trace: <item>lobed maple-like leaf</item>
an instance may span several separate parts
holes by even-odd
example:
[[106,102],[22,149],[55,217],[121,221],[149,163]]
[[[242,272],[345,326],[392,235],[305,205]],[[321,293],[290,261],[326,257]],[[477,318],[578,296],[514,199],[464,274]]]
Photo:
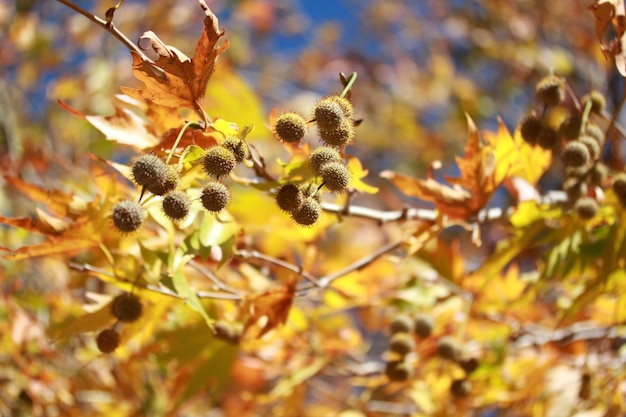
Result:
[[[624,0],[597,0],[587,8],[594,14],[595,19],[596,33],[601,44],[603,53],[607,56],[614,56],[617,69],[622,76],[626,77],[626,8],[624,4]],[[603,43],[604,34],[607,28],[612,22],[615,29],[615,38],[613,42],[606,47]]]
[[488,202],[498,187],[505,181],[514,176],[519,176],[534,185],[549,166],[551,159],[550,152],[526,144],[517,133],[514,139],[499,118],[499,130],[495,133],[486,132],[482,138],[470,116],[467,116],[469,134],[464,151],[464,156],[455,158],[461,174],[456,178],[444,177],[450,185],[438,182],[431,177],[424,179],[418,179],[391,171],[384,171],[381,176],[391,180],[404,194],[432,202],[441,213],[453,219],[467,219],[477,214]]
[[163,43],[153,31],[146,31],[139,39],[139,43],[148,39],[151,49],[159,56],[154,64],[145,60],[137,52],[131,52],[133,59],[133,72],[136,78],[145,84],[145,89],[137,89],[126,87],[121,87],[123,92],[132,97],[149,100],[156,104],[166,107],[183,107],[193,109],[208,123],[207,117],[200,104],[205,94],[207,84],[215,68],[215,64],[220,54],[224,52],[229,46],[228,40],[217,46],[218,42],[225,34],[225,30],[220,30],[218,20],[203,0],[199,0],[200,5],[206,16],[204,20],[204,30],[198,41],[192,58],[188,57],[176,48]]
[[257,337],[261,337],[266,333],[280,325],[285,323],[289,314],[295,294],[295,279],[283,287],[277,288],[249,298],[246,302],[249,304],[250,316],[247,321],[244,329],[244,333],[248,333],[251,328],[255,326],[261,326]]

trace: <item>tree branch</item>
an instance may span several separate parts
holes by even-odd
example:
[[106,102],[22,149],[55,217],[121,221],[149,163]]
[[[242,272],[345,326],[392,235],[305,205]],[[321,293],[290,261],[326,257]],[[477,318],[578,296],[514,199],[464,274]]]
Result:
[[62,4],[76,12],[84,16],[110,33],[130,50],[139,54],[143,60],[154,64],[154,61],[149,58],[141,49],[114,26],[112,20],[109,22],[98,17],[69,0],[56,0],[57,2]]

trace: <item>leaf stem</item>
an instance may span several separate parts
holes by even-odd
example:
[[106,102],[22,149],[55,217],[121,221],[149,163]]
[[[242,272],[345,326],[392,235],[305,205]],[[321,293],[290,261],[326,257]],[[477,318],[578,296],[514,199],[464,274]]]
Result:
[[191,121],[187,121],[183,127],[181,129],[172,147],[165,162],[167,166],[172,156],[177,147],[181,140],[184,133],[187,129],[190,126],[196,123],[196,122]]
[[348,94],[349,90],[351,89],[357,78],[357,73],[355,72],[353,72],[350,77],[340,96],[341,97],[343,98],[344,97]]

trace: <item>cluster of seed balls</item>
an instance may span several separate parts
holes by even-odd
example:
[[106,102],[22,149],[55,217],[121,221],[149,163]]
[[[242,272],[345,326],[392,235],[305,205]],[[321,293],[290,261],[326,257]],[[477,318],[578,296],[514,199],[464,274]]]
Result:
[[[583,219],[593,218],[597,213],[599,207],[594,190],[595,186],[602,187],[606,180],[609,169],[601,162],[602,150],[605,144],[605,135],[602,129],[588,118],[583,125],[583,111],[589,105],[591,114],[601,114],[606,106],[606,99],[599,91],[592,91],[581,99],[581,110],[565,118],[557,127],[549,126],[544,119],[533,112],[522,121],[520,127],[522,138],[528,143],[553,151],[560,151],[566,170],[566,178],[563,184],[563,188],[576,212]],[[541,80],[536,87],[536,95],[539,101],[546,109],[561,104],[565,98],[565,80],[555,75],[549,75]],[[613,188],[621,203],[626,207],[626,174],[619,174],[613,178]]]
[[[407,381],[413,377],[414,369],[407,359],[407,355],[416,349],[416,338],[420,341],[431,336],[434,326],[434,320],[430,315],[422,313],[414,317],[405,314],[401,314],[395,317],[390,324],[389,328],[392,335],[389,344],[389,350],[391,354],[385,368],[385,373],[390,381]],[[443,336],[438,338],[436,352],[439,357],[457,364],[465,371],[465,378],[453,380],[450,386],[450,393],[457,398],[467,397],[471,391],[471,383],[466,377],[478,368],[478,362],[476,358],[462,359],[462,348],[460,343],[454,338],[450,336]]]
[[105,353],[110,353],[117,349],[120,343],[119,327],[119,323],[130,323],[135,321],[141,316],[143,309],[142,305],[138,297],[131,293],[123,293],[116,296],[110,304],[110,309],[111,313],[118,321],[112,326],[99,332],[96,338],[96,343],[100,352]]
[[[188,214],[191,207],[191,198],[185,191],[178,189],[178,174],[173,166],[167,164],[156,155],[152,154],[144,154],[137,157],[131,164],[131,172],[134,183],[155,195],[163,196],[162,203],[162,208],[165,215],[172,220],[183,220]],[[236,165],[249,157],[249,149],[245,139],[234,137],[226,137],[220,145],[209,148],[203,156],[202,163],[204,170],[212,180],[204,185],[199,198],[204,208],[212,213],[217,213],[224,209],[230,201],[230,193],[227,187],[220,179],[230,174]],[[132,200],[125,200],[118,203],[114,208],[112,214],[113,223],[117,229],[124,233],[134,232],[139,228],[145,219],[145,213],[140,203]]]
[[[313,183],[298,185],[291,183],[283,184],[278,190],[275,197],[280,209],[290,214],[296,223],[303,226],[311,226],[317,222],[321,214],[320,195],[318,191],[322,187],[331,192],[336,193],[342,192],[348,187],[350,180],[350,173],[346,165],[342,154],[344,149],[354,138],[354,123],[352,118],[354,111],[352,104],[344,97],[333,95],[320,100],[314,108],[312,121],[317,124],[319,135],[323,145],[314,149],[309,156],[308,163],[315,176],[321,180],[321,185],[317,186]],[[308,122],[300,115],[293,112],[286,112],[277,117],[274,127],[274,135],[285,144],[294,145],[299,145],[307,132]]]

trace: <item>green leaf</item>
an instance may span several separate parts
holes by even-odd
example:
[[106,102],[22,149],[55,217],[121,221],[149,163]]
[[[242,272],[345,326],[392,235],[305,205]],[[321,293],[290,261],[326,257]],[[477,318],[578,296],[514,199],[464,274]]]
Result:
[[183,270],[181,266],[172,274],[172,282],[176,291],[186,302],[191,309],[197,312],[203,317],[207,324],[212,330],[214,321],[208,314],[204,308],[194,289],[190,287]]
[[72,321],[67,326],[55,326],[55,329],[51,331],[51,338],[56,339],[61,339],[80,333],[92,332],[103,328],[109,325],[115,320],[110,311],[110,304],[107,304],[100,309],[94,312],[86,314]]

